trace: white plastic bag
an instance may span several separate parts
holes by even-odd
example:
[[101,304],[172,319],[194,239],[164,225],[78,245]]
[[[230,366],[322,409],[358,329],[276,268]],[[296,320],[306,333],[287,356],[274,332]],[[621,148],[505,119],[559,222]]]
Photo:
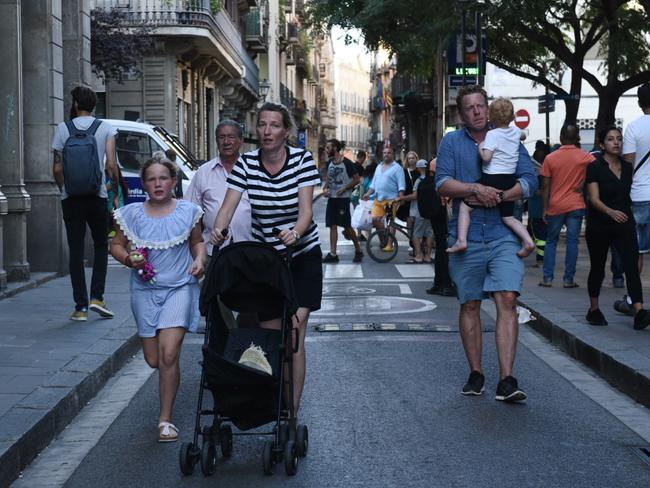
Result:
[[366,230],[372,230],[372,210],[373,202],[369,200],[368,201],[360,200],[358,205],[355,209],[352,216],[351,221],[351,225],[353,229]]

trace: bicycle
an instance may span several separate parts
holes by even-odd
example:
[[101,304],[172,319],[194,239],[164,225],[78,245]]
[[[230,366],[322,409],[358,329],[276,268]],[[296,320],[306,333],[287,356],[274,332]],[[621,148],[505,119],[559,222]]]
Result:
[[398,252],[398,239],[395,237],[397,232],[401,233],[406,239],[407,243],[410,239],[407,227],[396,222],[393,210],[393,204],[388,204],[386,208],[385,226],[383,230],[376,230],[371,233],[366,243],[366,249],[369,256],[375,261],[381,263],[385,263],[394,259]]

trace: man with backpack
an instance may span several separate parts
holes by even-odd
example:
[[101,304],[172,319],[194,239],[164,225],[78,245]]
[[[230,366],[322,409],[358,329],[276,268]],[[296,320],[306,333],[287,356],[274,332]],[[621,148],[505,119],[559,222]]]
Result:
[[[75,307],[70,319],[76,321],[88,321],[88,308],[104,318],[111,318],[115,315],[107,307],[103,299],[108,257],[107,226],[108,221],[107,192],[103,174],[105,169],[114,188],[118,187],[118,171],[115,153],[115,139],[116,131],[109,123],[94,118],[91,114],[96,104],[96,95],[90,88],[79,86],[72,90],[71,121],[59,123],[54,135],[52,146],[54,152],[53,165],[53,175],[62,195],[62,208],[69,249],[69,267]],[[84,270],[84,241],[87,224],[90,229],[94,245],[94,259],[89,301]],[[116,193],[114,202],[115,208],[120,204]]]

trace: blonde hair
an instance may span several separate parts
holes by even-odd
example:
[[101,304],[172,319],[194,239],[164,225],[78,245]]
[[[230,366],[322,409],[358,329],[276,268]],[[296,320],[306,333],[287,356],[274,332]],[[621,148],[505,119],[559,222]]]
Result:
[[168,158],[163,151],[156,151],[152,156],[152,158],[146,161],[142,166],[140,170],[140,178],[144,181],[147,171],[152,165],[156,164],[160,164],[166,167],[169,171],[171,179],[177,177],[178,171],[177,165]]
[[403,163],[403,167],[407,169],[408,169],[408,159],[409,155],[413,155],[415,156],[415,160],[416,162],[420,159],[418,155],[415,151],[409,151],[405,156]]
[[490,122],[498,126],[509,125],[514,119],[514,108],[511,101],[503,97],[499,97],[492,102],[489,106],[489,118]]

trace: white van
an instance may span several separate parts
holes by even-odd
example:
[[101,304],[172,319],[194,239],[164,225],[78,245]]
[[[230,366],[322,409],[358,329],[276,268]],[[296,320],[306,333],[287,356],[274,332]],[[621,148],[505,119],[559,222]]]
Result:
[[139,175],[142,164],[152,157],[153,152],[173,149],[177,155],[176,163],[179,167],[179,175],[181,179],[183,192],[187,190],[189,183],[199,166],[198,162],[191,153],[180,141],[177,136],[169,132],[163,127],[139,122],[111,119],[104,119],[117,130],[116,141],[116,150],[118,163],[129,187],[129,196],[126,203],[141,201],[146,199]]

